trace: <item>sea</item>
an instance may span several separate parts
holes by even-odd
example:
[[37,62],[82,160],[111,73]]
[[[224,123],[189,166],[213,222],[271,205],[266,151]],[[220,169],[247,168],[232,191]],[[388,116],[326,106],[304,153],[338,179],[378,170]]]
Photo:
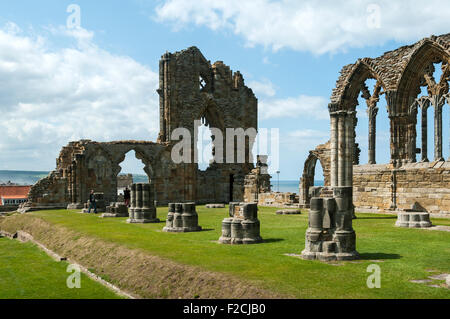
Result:
[[[271,182],[272,188],[271,186],[272,191],[277,192],[289,192],[298,194],[299,192],[299,181],[297,180],[280,180],[279,183],[276,179],[272,179]],[[324,181],[320,180],[316,180],[314,184],[316,184],[313,186],[322,186],[324,185]]]
[[[0,170],[0,184],[10,182],[15,183],[21,185],[31,185],[35,184],[38,180],[44,177],[48,176],[49,172],[45,171],[16,171]],[[298,194],[299,190],[299,180],[280,180],[279,183],[276,179],[272,179],[271,182],[272,187],[272,191],[277,192],[289,192]],[[148,182],[148,179],[146,175],[137,174],[133,174],[133,178],[134,182]],[[320,180],[315,180],[315,186],[323,186],[324,182]]]
[[0,170],[0,184],[9,182],[14,183],[20,185],[32,185],[42,178],[46,177],[51,172],[45,171],[16,171],[4,170]]

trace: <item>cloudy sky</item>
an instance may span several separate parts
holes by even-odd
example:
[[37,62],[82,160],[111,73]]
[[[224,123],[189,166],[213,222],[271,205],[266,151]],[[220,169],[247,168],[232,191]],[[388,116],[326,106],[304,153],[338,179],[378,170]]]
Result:
[[[37,1],[16,0],[0,2],[0,170],[53,170],[60,149],[70,141],[84,138],[100,141],[129,139],[156,140],[158,128],[158,61],[165,51],[173,52],[196,45],[210,61],[222,60],[234,70],[240,70],[259,100],[259,128],[279,128],[280,152],[279,159],[280,179],[298,180],[309,150],[327,141],[329,136],[328,101],[342,66],[363,57],[376,57],[399,46],[412,43],[432,34],[437,35],[450,32],[450,2],[430,0],[425,3],[417,1],[300,1],[238,0],[216,1],[207,0],[129,1],[110,0],[80,1],[43,0]],[[381,163],[389,160],[389,127],[384,100],[379,103],[377,161]],[[359,106],[357,134],[362,151],[361,162],[367,162],[367,118],[363,103]],[[128,156],[122,172],[141,173],[140,164]],[[76,21],[67,9],[72,3],[80,7],[80,28],[70,28]],[[449,125],[448,108],[444,109],[444,137],[448,136]],[[444,156],[450,156],[448,143],[444,143]]]

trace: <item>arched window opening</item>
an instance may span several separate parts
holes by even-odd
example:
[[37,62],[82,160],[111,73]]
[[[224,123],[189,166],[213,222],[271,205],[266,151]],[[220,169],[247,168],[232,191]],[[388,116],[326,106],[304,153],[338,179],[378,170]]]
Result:
[[358,98],[357,114],[356,115],[357,119],[355,128],[356,134],[355,141],[358,145],[361,151],[359,161],[361,163],[375,164],[378,162],[389,162],[390,155],[389,138],[390,131],[388,115],[386,111],[386,102],[379,97],[384,94],[381,82],[369,77],[361,86],[360,96]]
[[417,136],[421,139],[417,139],[416,146],[420,143],[421,149],[421,161],[442,161],[450,155],[450,118],[448,104],[448,93],[450,70],[447,64],[443,63],[437,58],[427,66],[421,79],[421,92],[414,102],[417,108],[417,113],[421,117],[416,121],[421,123],[420,128],[416,127]]
[[317,160],[315,164],[314,175],[314,186],[324,186],[324,182],[325,178],[324,177],[323,168],[320,162],[320,160]]
[[382,164],[383,163],[390,163],[390,122],[389,115],[387,109],[387,104],[386,100],[383,96],[378,103],[377,106],[379,110],[376,119],[376,153],[375,155],[376,163]]
[[144,169],[145,165],[142,160],[138,159],[134,150],[130,150],[125,156],[125,158],[120,164],[121,170],[117,179],[117,192],[120,198],[127,186],[130,190],[131,183],[150,183],[150,178],[147,174]]
[[442,119],[443,123],[442,127],[443,151],[443,158],[447,160],[448,161],[450,161],[450,107],[447,101],[444,104],[442,108]]
[[205,90],[206,85],[206,81],[204,80],[202,76],[199,76],[199,89],[201,92],[204,88]]
[[204,171],[208,169],[212,163],[214,158],[213,151],[213,141],[210,128],[206,124],[204,118],[202,121],[202,125],[198,127],[197,132],[197,145],[196,143],[197,150],[197,154],[198,166],[199,170]]

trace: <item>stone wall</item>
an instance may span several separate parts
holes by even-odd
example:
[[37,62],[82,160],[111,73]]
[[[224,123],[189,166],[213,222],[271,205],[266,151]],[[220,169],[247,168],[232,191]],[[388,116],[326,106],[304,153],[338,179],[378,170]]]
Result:
[[[28,195],[28,203],[32,203],[33,209],[44,208],[66,208],[68,201],[67,179],[65,179],[59,171],[53,171],[46,177],[40,180],[34,185],[32,187]],[[20,205],[21,207],[27,204],[25,203]]]
[[268,193],[260,193],[258,197],[258,205],[262,206],[285,207],[299,207],[299,196],[295,193],[289,193],[272,192]]
[[[430,213],[450,213],[450,161],[436,161],[434,162],[406,163],[399,167],[393,164],[369,164],[353,166],[353,199],[356,210],[390,211],[394,210],[399,211],[411,209],[414,205]],[[314,154],[317,150],[323,150],[328,143],[317,146],[316,150],[311,152],[310,157],[308,157],[309,163],[305,163],[305,172],[311,171],[311,164],[321,156],[321,162],[328,163],[329,152],[324,151],[320,153]],[[282,201],[275,198],[276,196],[263,195],[264,201],[273,202],[282,205]],[[326,164],[324,168],[325,176],[325,186],[330,186],[327,184],[329,173]],[[306,193],[305,184],[301,184],[300,189],[304,188]],[[303,195],[301,192],[300,202],[301,206]],[[303,175],[302,180],[305,176],[311,178],[307,175]]]
[[271,186],[270,181],[271,177],[268,173],[268,167],[267,162],[268,156],[264,155],[265,156],[258,155],[257,167],[245,176],[244,183],[244,201],[248,203],[253,202],[258,202],[259,194],[262,193],[271,193]]
[[128,174],[124,175],[119,175],[117,178],[117,184],[118,188],[121,188],[130,187],[132,183],[133,185],[133,175],[131,174]]
[[10,205],[6,206],[0,206],[0,213],[7,212],[12,212],[16,211],[19,207],[19,205]]
[[401,168],[394,169],[391,165],[360,165],[354,167],[354,195],[353,193],[354,204],[357,209],[368,209],[387,210],[391,209],[400,210],[404,210],[411,209],[416,203],[416,207],[421,207],[426,211],[430,213],[445,213],[450,214],[450,162],[444,162],[439,162],[411,163],[403,165]]

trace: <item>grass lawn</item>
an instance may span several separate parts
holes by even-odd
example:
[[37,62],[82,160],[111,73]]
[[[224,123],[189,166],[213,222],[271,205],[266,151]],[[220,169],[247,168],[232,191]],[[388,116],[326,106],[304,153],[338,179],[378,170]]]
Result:
[[75,288],[69,289],[66,284],[67,279],[70,273],[66,272],[68,262],[56,262],[32,243],[21,243],[17,241],[4,238],[0,238],[0,299],[76,299],[80,298],[87,299],[106,299],[120,298],[116,294],[100,284],[81,274],[81,289]]
[[[258,284],[262,287],[301,298],[450,298],[450,290],[445,288],[435,288],[420,284],[409,282],[415,279],[425,279],[432,274],[450,273],[450,232],[398,228],[394,227],[396,216],[375,214],[357,214],[358,219],[353,222],[357,237],[357,249],[362,258],[358,261],[329,264],[316,261],[305,261],[285,254],[300,254],[304,247],[304,238],[308,219],[306,211],[301,215],[275,215],[276,208],[260,207],[261,235],[264,240],[263,244],[234,246],[217,244],[217,241],[221,234],[221,221],[227,214],[227,209],[207,209],[203,206],[198,206],[199,223],[205,231],[194,233],[162,233],[164,223],[154,224],[126,224],[125,218],[103,219],[93,215],[78,214],[73,211],[41,211],[32,214],[54,224],[60,225],[86,235],[100,238],[132,248],[139,248],[152,254],[171,259],[180,263],[199,266],[207,270],[231,274]],[[366,284],[368,276],[367,267],[374,262],[381,267],[381,289],[369,289]],[[158,216],[163,222],[167,214],[167,208],[158,208]],[[450,219],[433,219],[433,224],[450,225]]]

